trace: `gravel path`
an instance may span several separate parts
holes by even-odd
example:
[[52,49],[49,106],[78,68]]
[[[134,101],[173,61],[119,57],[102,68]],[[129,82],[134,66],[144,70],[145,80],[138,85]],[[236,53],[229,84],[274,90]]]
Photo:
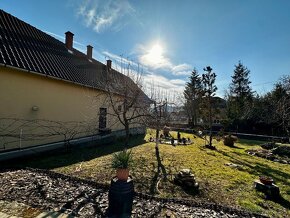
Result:
[[[0,173],[0,200],[9,201],[9,202],[16,201],[32,207],[49,211],[57,211],[79,217],[105,217],[106,212],[108,205],[108,186],[95,183],[95,182],[76,178],[48,171],[31,169],[13,170],[5,171]],[[170,218],[177,217],[210,217],[214,218],[219,217],[225,218],[248,217],[263,217],[265,216],[250,213],[218,205],[202,203],[198,203],[184,200],[155,198],[147,195],[136,193],[133,204],[132,217],[166,217]]]

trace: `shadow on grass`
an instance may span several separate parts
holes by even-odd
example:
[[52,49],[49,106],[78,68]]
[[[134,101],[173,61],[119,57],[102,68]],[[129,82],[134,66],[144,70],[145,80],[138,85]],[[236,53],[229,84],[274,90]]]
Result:
[[124,139],[119,139],[113,142],[107,144],[103,144],[91,143],[83,147],[80,146],[82,145],[71,147],[68,149],[66,148],[52,152],[48,152],[43,154],[37,154],[33,157],[30,157],[12,162],[12,161],[2,164],[2,168],[22,168],[29,167],[45,169],[52,169],[60,167],[68,166],[80,162],[92,160],[92,159],[111,154],[122,150],[126,148],[129,149],[140,145],[145,143],[144,136],[136,136],[130,140],[128,146],[125,146]]
[[244,149],[244,148],[236,146],[237,145],[232,145],[234,146],[228,146],[229,148],[240,149]]
[[[230,160],[234,163],[240,164],[245,166],[249,168],[244,171],[246,171],[250,174],[256,175],[257,176],[264,175],[272,177],[275,181],[282,182],[290,186],[290,182],[287,181],[287,178],[290,178],[290,174],[279,170],[274,169],[265,164],[259,163],[254,161],[248,162],[244,161],[246,160],[239,159],[228,153],[223,151],[217,151],[220,153],[232,159]],[[250,158],[250,155],[241,153],[234,153],[240,157],[243,156]],[[253,165],[249,164],[252,163]]]
[[189,188],[181,186],[180,187],[184,192],[185,193],[188,195],[193,197],[199,195],[200,194],[200,190],[199,189]]
[[290,209],[290,202],[282,197],[281,195],[279,198],[272,200],[274,202],[281,205],[281,206],[285,208]]
[[[247,172],[252,175],[254,175],[258,177],[262,175],[264,175],[273,178],[274,182],[278,182],[290,187],[290,183],[287,178],[290,178],[290,174],[276,169],[274,169],[267,165],[253,161],[249,162],[251,163],[244,161],[246,160],[239,159],[228,153],[223,151],[218,152],[230,158],[233,163],[240,164],[247,167],[242,170],[243,171]],[[283,207],[289,209],[290,207],[290,202],[282,197],[281,195],[279,199],[273,200],[275,202],[279,204]],[[249,157],[249,155],[240,153],[238,154],[236,154],[236,155]],[[252,163],[253,165],[249,164]]]
[[[158,183],[159,179],[161,179],[165,181],[167,181],[167,174],[166,169],[162,162],[160,155],[159,148],[157,145],[155,148],[155,153],[157,164],[157,171],[155,171],[154,176],[152,178],[150,188],[150,194],[154,195],[157,192],[159,192],[158,187]],[[154,169],[153,170],[154,172]]]

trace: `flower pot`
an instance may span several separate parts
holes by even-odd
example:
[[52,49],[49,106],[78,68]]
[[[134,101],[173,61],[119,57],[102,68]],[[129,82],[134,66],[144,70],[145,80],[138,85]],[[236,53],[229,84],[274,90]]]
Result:
[[115,217],[129,218],[131,217],[132,209],[134,194],[134,187],[132,178],[129,175],[128,180],[124,181],[119,180],[117,177],[112,178],[108,197],[109,202],[108,213],[108,217],[112,217],[111,218]]
[[129,174],[129,169],[117,169],[116,171],[116,175],[118,179],[123,181],[127,181]]

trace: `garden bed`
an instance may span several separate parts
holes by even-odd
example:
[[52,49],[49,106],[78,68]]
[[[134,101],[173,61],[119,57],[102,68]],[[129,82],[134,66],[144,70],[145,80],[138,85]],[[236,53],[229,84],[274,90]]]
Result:
[[[105,217],[108,204],[108,186],[97,183],[93,181],[85,180],[68,176],[45,170],[28,169],[22,170],[10,170],[0,173],[1,182],[0,189],[0,200],[21,202],[34,208],[39,208],[51,211],[58,211],[70,215],[81,217]],[[261,215],[248,212],[227,207],[221,205],[176,199],[167,199],[154,197],[144,194],[136,193],[133,206],[132,217],[164,217],[168,216],[179,217],[222,217],[226,218],[245,217],[266,217]],[[32,218],[36,214],[32,214]],[[29,214],[25,216],[30,217]]]

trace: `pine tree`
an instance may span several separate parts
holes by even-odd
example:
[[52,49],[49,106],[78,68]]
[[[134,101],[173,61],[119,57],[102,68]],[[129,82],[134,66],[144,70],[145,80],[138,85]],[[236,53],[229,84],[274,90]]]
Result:
[[201,79],[199,75],[198,76],[198,71],[195,69],[194,69],[191,74],[190,79],[189,77],[190,81],[186,83],[186,86],[184,92],[184,96],[186,101],[184,106],[190,120],[193,125],[196,125],[199,108],[200,101],[201,97],[201,92],[202,88]]
[[253,94],[252,90],[250,86],[251,82],[249,78],[250,70],[249,70],[239,61],[238,65],[235,65],[234,73],[232,77],[232,81],[230,85],[230,90],[228,98],[228,116],[233,122],[237,122],[237,120],[241,120],[246,119],[250,112],[253,95]]
[[230,94],[240,100],[243,100],[247,98],[252,97],[252,90],[250,86],[251,82],[249,79],[250,70],[249,70],[239,61],[238,65],[235,65],[234,75],[232,77],[232,82],[230,86]]

